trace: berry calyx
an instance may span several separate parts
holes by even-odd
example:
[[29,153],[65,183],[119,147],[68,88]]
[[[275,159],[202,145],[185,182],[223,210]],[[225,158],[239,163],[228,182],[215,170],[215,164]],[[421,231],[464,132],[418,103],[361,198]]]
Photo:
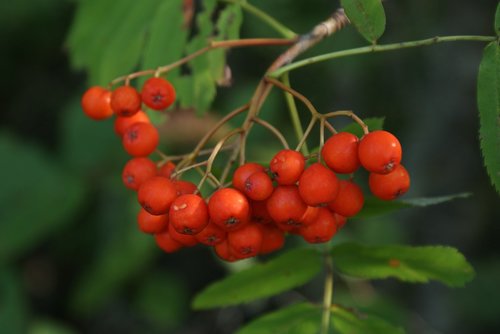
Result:
[[383,130],[378,130],[369,133],[362,138],[359,144],[358,151],[358,156],[362,166],[370,172],[381,174],[387,174],[394,170],[400,163],[402,156],[402,149],[399,140],[392,134]]
[[397,165],[391,173],[383,175],[384,174],[370,173],[369,178],[369,187],[371,192],[377,197],[383,200],[393,200],[407,192],[410,186],[410,177],[406,169],[401,165]]
[[198,242],[208,246],[214,246],[226,240],[227,232],[217,225],[211,222],[210,221],[206,227],[203,230],[194,236]]
[[328,139],[325,143],[321,151],[322,158],[328,167],[337,173],[346,174],[354,173],[359,168],[360,164],[358,156],[358,152],[359,140],[357,136],[348,132],[339,132]]
[[135,88],[131,86],[125,85],[126,86],[121,86],[114,90],[111,94],[111,99],[110,104],[113,111],[119,116],[123,116],[128,117],[133,115],[138,112],[141,106],[141,98],[139,94]]
[[162,78],[157,77],[154,77],[147,79],[143,86],[141,94],[142,100],[148,107],[154,110],[162,110],[167,108],[174,102],[176,97],[176,93],[174,88],[170,82]]
[[298,189],[299,189],[300,195],[306,204],[311,206],[315,206],[328,203],[334,200],[338,194],[339,182],[337,177],[334,172],[319,163],[314,163],[305,170],[300,177]]
[[146,113],[141,110],[140,109],[137,113],[129,117],[119,116],[116,117],[114,123],[114,130],[116,134],[120,137],[124,137],[123,136],[127,128],[133,124],[142,122],[145,123],[150,123],[150,120]]
[[250,216],[250,207],[247,198],[238,190],[230,188],[221,188],[213,193],[209,200],[208,205],[210,219],[217,225],[227,231],[230,231],[238,228],[249,222]]
[[305,165],[305,158],[300,152],[288,149],[285,149],[278,152],[272,159],[270,165],[270,169],[273,174],[274,178],[279,185],[292,185],[296,183],[299,179],[304,169]]
[[108,118],[113,115],[113,111],[110,104],[111,96],[111,92],[99,86],[93,86],[86,91],[83,95],[81,101],[81,105],[85,115],[94,120],[103,120]]

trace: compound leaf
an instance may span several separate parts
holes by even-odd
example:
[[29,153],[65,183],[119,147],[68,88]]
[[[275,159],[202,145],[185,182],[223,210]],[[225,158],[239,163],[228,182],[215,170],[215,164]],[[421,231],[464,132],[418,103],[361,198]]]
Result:
[[425,283],[432,279],[439,281],[449,286],[463,286],[474,277],[474,270],[459,251],[451,247],[443,246],[421,246],[417,247],[396,245],[378,246],[369,246],[353,243],[346,243],[333,247],[332,251],[334,262],[340,271],[351,276],[369,279],[381,279],[393,277],[403,281],[418,283]]
[[194,309],[205,309],[238,304],[278,294],[304,284],[314,277],[321,269],[320,255],[316,251],[309,249],[296,249],[281,255],[264,264],[258,264],[250,268],[232,275],[220,281],[213,283],[195,297],[193,304]]
[[332,309],[332,318],[333,326],[339,334],[345,334],[404,334],[405,332],[403,328],[397,327],[381,318],[373,315],[364,313],[360,314],[357,312],[353,312],[344,308],[335,305]]

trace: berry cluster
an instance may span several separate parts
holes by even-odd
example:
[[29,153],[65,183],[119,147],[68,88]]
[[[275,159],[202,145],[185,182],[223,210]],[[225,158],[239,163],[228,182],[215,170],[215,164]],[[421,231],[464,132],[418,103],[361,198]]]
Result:
[[[217,255],[224,260],[233,261],[272,252],[281,248],[285,241],[285,234],[297,234],[310,243],[323,243],[329,241],[346,222],[348,218],[357,214],[363,208],[364,196],[360,187],[352,181],[352,176],[362,165],[369,173],[369,188],[376,197],[385,200],[391,200],[406,192],[410,184],[409,176],[405,168],[400,164],[402,153],[401,145],[396,137],[385,131],[375,131],[365,134],[361,139],[350,133],[344,132],[336,133],[326,141],[320,153],[321,160],[325,163],[316,162],[307,166],[308,159],[298,151],[287,149],[279,151],[271,160],[268,167],[252,162],[245,163],[235,170],[232,179],[232,187],[218,187],[207,200],[203,198],[195,184],[179,179],[175,172],[177,166],[170,161],[153,162],[148,156],[156,149],[159,139],[158,131],[150,122],[148,116],[141,109],[142,103],[154,110],[167,109],[175,101],[175,90],[167,80],[157,77],[146,80],[141,93],[129,85],[119,87],[112,92],[100,87],[91,87],[82,97],[82,108],[91,119],[105,119],[115,114],[115,131],[122,139],[124,149],[132,156],[123,169],[122,178],[125,186],[137,192],[137,198],[142,207],[137,217],[138,226],[141,231],[154,235],[157,245],[166,252],[174,252],[182,248],[202,244],[213,247]],[[339,178],[337,174],[351,175],[350,179]]]

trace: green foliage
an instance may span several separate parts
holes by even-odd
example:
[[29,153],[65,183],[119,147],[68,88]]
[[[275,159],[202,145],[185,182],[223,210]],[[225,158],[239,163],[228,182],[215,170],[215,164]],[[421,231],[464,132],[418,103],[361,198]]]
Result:
[[27,320],[28,316],[27,311],[27,301],[22,289],[21,278],[10,269],[4,267],[0,267],[0,327],[4,333],[22,333],[26,332],[27,326]]
[[480,121],[480,127],[479,131],[482,154],[484,158],[484,163],[491,180],[497,191],[500,193],[500,125],[499,121],[500,117],[500,47],[497,42],[492,42],[485,48],[482,60],[479,69],[477,95],[478,93],[478,102]]
[[500,3],[498,6],[497,4],[495,19],[494,28],[497,35],[500,36]]
[[313,250],[309,249],[294,249],[275,258],[264,264],[259,264],[240,272],[234,274],[220,281],[213,283],[195,297],[193,304],[194,309],[204,309],[238,304],[251,301],[278,294],[306,283],[316,275],[321,269],[320,254]]
[[[37,245],[38,242],[45,239],[66,224],[71,224],[73,216],[81,205],[85,192],[85,186],[81,181],[60,167],[37,147],[24,144],[17,138],[8,135],[0,132],[0,156],[9,158],[9,162],[0,164],[0,173],[4,176],[0,190],[0,262],[4,262]],[[30,166],[29,171],[20,175],[19,172]]]
[[385,28],[386,20],[384,9],[381,0],[341,0],[341,3],[348,17],[367,41],[374,43],[379,39],[384,32]]
[[401,209],[415,207],[425,207],[440,204],[458,199],[468,198],[472,193],[459,193],[457,194],[434,197],[413,198],[388,201],[380,200],[373,196],[367,197],[362,210],[356,217],[361,218],[371,217],[390,213]]
[[[385,118],[383,117],[371,117],[373,118],[369,118],[363,119],[363,122],[367,125],[369,130],[372,131],[378,130],[382,130],[383,128]],[[363,130],[357,123],[353,122],[352,123],[348,125],[341,129],[342,132],[349,132],[356,135],[359,138],[363,137],[364,133],[363,134]]]
[[251,322],[243,328],[238,331],[237,334],[318,334],[321,321],[321,309],[308,303],[300,303],[294,305],[282,308],[279,310],[265,315]]
[[333,325],[337,332],[341,334],[404,334],[405,332],[401,327],[397,327],[382,319],[376,316],[364,313],[360,314],[335,305],[332,309],[332,319]]
[[369,246],[353,243],[346,243],[333,247],[332,251],[334,262],[338,269],[343,273],[351,276],[369,279],[380,279],[393,277],[403,281],[419,283],[425,283],[432,279],[439,281],[451,287],[463,286],[474,277],[474,270],[459,251],[451,247],[441,246],[424,246],[416,247],[395,245],[379,246]]
[[36,319],[31,325],[28,334],[74,334],[77,332],[70,328],[56,321],[48,319]]

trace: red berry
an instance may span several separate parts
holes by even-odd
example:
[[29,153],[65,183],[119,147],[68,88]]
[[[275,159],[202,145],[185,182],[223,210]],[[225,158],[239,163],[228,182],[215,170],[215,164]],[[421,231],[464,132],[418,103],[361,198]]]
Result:
[[198,243],[197,239],[192,235],[182,234],[176,231],[172,224],[168,224],[168,233],[170,234],[171,238],[178,242],[184,246],[187,247],[191,247],[197,245]]
[[206,227],[203,230],[194,236],[198,242],[209,246],[214,246],[226,240],[227,232],[217,225],[211,222],[210,221]]
[[245,187],[244,192],[246,196],[253,200],[257,201],[261,201],[266,199],[272,194],[273,190],[273,184],[271,179],[266,172],[256,172],[247,178],[245,182]]
[[268,254],[282,248],[285,242],[285,237],[284,232],[275,226],[271,225],[257,225],[261,228],[263,237],[262,244],[260,250],[260,254]]
[[273,194],[267,199],[267,206],[268,212],[271,217],[282,230],[289,231],[302,225],[301,219],[306,211],[307,207],[306,203],[302,199],[296,186],[278,186],[273,192]]
[[402,149],[399,141],[394,135],[386,131],[378,130],[369,133],[361,139],[358,150],[358,156],[363,167],[370,172],[381,174],[386,174],[391,172],[400,163],[402,156]]
[[238,260],[238,259],[233,253],[233,252],[229,246],[227,239],[219,243],[214,246],[214,250],[217,256],[221,259],[230,262],[234,262]]
[[410,177],[406,169],[401,165],[397,165],[391,173],[383,175],[383,174],[370,173],[369,178],[369,187],[372,193],[377,197],[383,200],[392,200],[407,192],[410,186]]
[[279,185],[292,185],[296,183],[299,179],[304,169],[305,163],[305,158],[300,152],[288,149],[280,151],[275,155],[271,161],[270,165],[270,169]]
[[239,190],[228,188],[223,188],[214,192],[208,202],[209,214],[212,221],[217,225],[228,231],[233,230],[247,223],[250,218],[250,207],[247,199]]
[[155,77],[150,78],[144,83],[141,94],[142,100],[146,105],[152,109],[157,110],[162,110],[167,108],[174,102],[176,97],[176,93],[174,88],[170,82],[162,78]]
[[236,256],[240,258],[246,258],[256,256],[260,252],[263,239],[262,231],[258,225],[254,223],[250,223],[237,230],[229,232],[227,237],[228,243],[231,249]]
[[312,206],[308,206],[306,210],[300,220],[300,221],[302,224],[303,225],[310,225],[316,220],[320,210],[320,207]]
[[147,156],[153,152],[156,148],[158,144],[159,140],[159,135],[157,129],[152,125],[148,123],[141,123],[135,123],[127,128],[123,137],[123,145],[127,153],[133,156]]
[[178,233],[194,235],[198,233],[206,227],[208,223],[208,209],[206,203],[200,196],[192,194],[185,194],[176,198],[170,207],[169,214],[169,221]]
[[266,224],[272,223],[273,221],[267,209],[267,201],[250,201],[251,211],[251,220],[257,223]]
[[301,196],[305,203],[311,206],[315,206],[331,202],[335,199],[338,193],[339,185],[338,179],[334,172],[333,172],[319,163],[314,163],[303,172],[299,180],[299,191]]
[[159,233],[167,228],[169,222],[168,215],[152,215],[142,208],[141,209],[137,217],[138,226],[140,230],[145,233],[154,234]]
[[139,94],[135,88],[127,85],[116,88],[111,95],[111,107],[115,113],[119,116],[123,116],[128,117],[133,115],[138,112],[141,106],[141,98]]
[[158,170],[158,175],[161,176],[168,178],[170,178],[176,167],[176,166],[173,162],[170,161],[164,162]]
[[331,213],[327,208],[321,208],[316,219],[312,224],[301,227],[299,231],[302,236],[307,242],[312,243],[323,243],[329,241],[333,237],[336,232],[337,228],[337,224],[333,213]]
[[337,227],[337,231],[341,229],[346,223],[347,222],[347,218],[336,213],[334,213],[334,216],[336,221]]
[[109,118],[113,115],[113,111],[110,105],[111,96],[111,92],[101,87],[97,86],[93,86],[86,91],[82,97],[81,101],[81,105],[84,112],[89,118],[96,120],[101,120]]
[[122,174],[122,179],[125,186],[130,189],[137,190],[143,182],[155,176],[156,174],[156,166],[154,162],[147,158],[143,157],[132,158],[132,159],[128,161],[124,167]]
[[168,179],[159,176],[155,176],[142,183],[138,190],[138,201],[145,210],[154,215],[162,215],[168,213],[171,205],[177,196],[174,184]]
[[177,251],[183,247],[183,245],[177,241],[173,239],[167,229],[159,233],[155,234],[155,240],[158,246],[163,250],[168,253],[172,253]]
[[178,196],[186,194],[193,194],[198,190],[196,185],[193,183],[188,181],[180,180],[173,180],[174,185],[176,189],[177,193]]
[[322,157],[327,166],[335,172],[345,174],[354,173],[359,168],[360,164],[358,156],[358,149],[359,141],[358,137],[353,134],[346,132],[341,132],[334,135],[327,140],[324,145],[321,152]]
[[234,172],[232,181],[234,188],[241,191],[245,191],[245,183],[248,178],[253,174],[257,172],[264,172],[265,168],[261,165],[256,163],[250,162],[251,163],[246,163],[238,167]]
[[355,215],[362,209],[364,202],[364,196],[362,191],[360,187],[354,183],[349,181],[344,180],[340,180],[339,192],[335,200],[329,203],[328,205],[331,210],[338,214],[346,217],[350,217]]
[[123,136],[127,128],[135,123],[139,123],[141,122],[146,123],[150,123],[150,120],[146,113],[141,110],[140,109],[137,113],[129,117],[125,117],[119,116],[116,117],[114,123],[114,130],[116,134],[120,137],[124,137]]

